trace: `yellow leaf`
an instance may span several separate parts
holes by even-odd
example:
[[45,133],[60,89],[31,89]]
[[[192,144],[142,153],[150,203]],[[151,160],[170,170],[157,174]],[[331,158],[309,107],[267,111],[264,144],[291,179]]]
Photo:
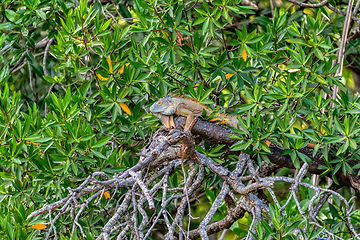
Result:
[[35,143],[30,141],[26,141],[26,143],[35,145],[39,145],[41,143]]
[[124,67],[129,65],[131,63],[127,63],[121,67],[118,72],[118,74],[122,74],[124,71]]
[[219,117],[215,117],[209,120],[210,121],[217,121],[221,120]]
[[119,103],[119,104],[123,111],[125,111],[127,114],[132,115],[130,110],[127,105],[123,103]]
[[97,74],[98,77],[100,81],[107,81],[109,78],[102,77],[100,74]]
[[216,123],[219,125],[224,124],[231,119],[225,118],[220,121],[222,122]]
[[132,10],[129,11],[133,18],[133,22],[138,21],[140,20],[138,19],[136,13]]
[[245,63],[247,59],[247,53],[245,47],[245,45],[242,53],[242,55],[241,53],[243,60],[244,58]]
[[122,74],[124,71],[124,65],[122,66],[121,67],[118,72],[118,74]]
[[37,224],[32,226],[28,227],[31,228],[32,228],[40,230],[43,229],[47,228],[47,226],[43,224]]
[[109,67],[109,72],[112,73],[113,72],[112,63],[110,56],[105,60],[107,60]]
[[286,69],[286,65],[284,64],[279,64],[278,66],[280,70],[285,70]]
[[304,8],[303,12],[308,15],[312,17],[314,17],[316,15],[311,8]]
[[169,40],[169,34],[163,30],[161,30],[161,31],[165,37],[167,37]]
[[109,199],[110,198],[110,194],[107,190],[106,192],[104,192],[105,199]]
[[225,75],[226,79],[228,79],[234,75],[232,74],[227,74]]

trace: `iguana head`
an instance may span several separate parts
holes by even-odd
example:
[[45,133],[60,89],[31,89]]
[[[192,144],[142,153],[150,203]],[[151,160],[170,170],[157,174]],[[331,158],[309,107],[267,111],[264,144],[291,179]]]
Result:
[[150,107],[150,111],[156,116],[160,118],[163,125],[169,129],[171,129],[175,128],[175,126],[172,115],[174,115],[176,111],[176,108],[172,99],[169,95],[165,97],[160,99],[156,102]]
[[174,115],[176,111],[176,106],[175,108],[174,102],[170,96],[167,96],[160,99],[156,102],[150,107],[150,111],[154,113],[157,117],[159,114],[166,115]]

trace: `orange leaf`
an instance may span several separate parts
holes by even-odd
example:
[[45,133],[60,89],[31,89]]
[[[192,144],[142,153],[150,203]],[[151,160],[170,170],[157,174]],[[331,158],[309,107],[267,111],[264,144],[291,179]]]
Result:
[[225,75],[226,79],[227,79],[231,78],[233,75],[234,74],[227,74]]
[[102,77],[100,74],[97,74],[98,77],[100,81],[107,81],[109,78]]
[[32,226],[28,227],[31,228],[32,228],[40,230],[43,229],[47,228],[47,226],[43,224],[37,224]]
[[124,67],[126,65],[122,65],[124,66],[120,66],[122,67],[119,69],[118,74],[122,74],[124,71]]
[[119,104],[123,111],[125,111],[127,114],[132,115],[130,110],[127,105],[123,103],[119,103]]
[[247,53],[245,47],[245,45],[242,53],[243,54],[241,54],[243,59],[244,59],[245,62],[247,59]]
[[110,57],[106,59],[108,63],[109,67],[109,72],[112,73],[113,72],[112,63],[110,56],[108,56]]
[[109,199],[110,198],[110,194],[107,190],[106,192],[104,192],[105,199]]
[[231,119],[225,118],[220,121],[222,122],[216,123],[219,125],[224,124]]
[[121,66],[121,67],[118,72],[118,74],[122,74],[124,71],[124,67],[129,65],[131,63],[126,63],[125,65]]
[[215,117],[209,120],[210,121],[217,121],[221,120],[219,117]]
[[309,142],[307,146],[310,148],[314,149],[316,145],[317,144],[310,143]]
[[163,30],[161,30],[161,31],[165,37],[167,37],[169,40],[169,34]]

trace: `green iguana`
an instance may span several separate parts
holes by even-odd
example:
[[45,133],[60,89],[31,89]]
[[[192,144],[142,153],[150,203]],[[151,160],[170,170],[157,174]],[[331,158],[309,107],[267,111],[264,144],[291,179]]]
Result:
[[[190,130],[190,127],[196,116],[201,116],[204,109],[207,115],[209,115],[214,112],[214,111],[201,104],[194,101],[188,98],[177,97],[171,96],[167,96],[160,99],[156,102],[150,107],[150,111],[155,115],[160,118],[163,125],[169,129],[176,128],[173,119],[173,115],[180,115],[186,117],[186,123],[183,130]],[[214,120],[218,120],[225,123],[233,128],[237,128],[239,121],[235,116],[230,116],[223,114],[218,114]]]

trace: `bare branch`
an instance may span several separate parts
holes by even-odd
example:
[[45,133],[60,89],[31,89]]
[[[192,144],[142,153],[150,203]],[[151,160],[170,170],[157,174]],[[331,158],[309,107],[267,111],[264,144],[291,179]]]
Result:
[[[349,0],[346,15],[343,30],[342,32],[342,36],[339,50],[338,51],[338,62],[336,63],[340,64],[340,65],[335,74],[335,76],[342,76],[344,58],[345,48],[347,41],[348,32],[349,32],[350,21],[352,13],[352,8],[354,0]],[[337,85],[334,85],[332,99],[335,101],[337,97],[338,87]],[[335,102],[334,101],[332,105],[333,107],[335,106]],[[332,6],[329,4],[328,4],[328,5]]]
[[319,3],[315,4],[306,3],[300,2],[296,0],[286,0],[294,4],[302,7],[313,8],[318,8],[323,6],[327,4],[328,2],[328,0],[323,0]]
[[150,195],[149,191],[146,187],[144,183],[137,174],[133,171],[129,171],[129,173],[134,179],[140,187],[144,194],[147,200],[148,200],[149,206],[150,209],[153,210],[155,209],[155,206],[152,197]]
[[[255,168],[253,161],[248,154],[240,153],[235,169],[231,171],[217,163],[207,156],[196,151],[191,136],[181,130],[174,129],[169,132],[164,128],[160,128],[154,135],[150,142],[139,153],[140,161],[133,167],[119,174],[115,174],[112,178],[102,172],[95,172],[90,176],[78,187],[74,189],[68,188],[70,194],[56,203],[50,204],[32,213],[29,218],[48,212],[49,227],[46,239],[53,233],[57,238],[56,222],[62,215],[70,213],[73,226],[72,233],[77,227],[85,239],[83,228],[79,222],[90,202],[100,201],[106,190],[117,196],[110,199],[106,206],[112,209],[112,214],[96,240],[114,238],[121,239],[130,232],[130,239],[146,239],[152,237],[152,233],[157,224],[162,224],[167,231],[165,239],[191,239],[198,238],[207,239],[210,234],[226,230],[247,212],[251,215],[252,219],[247,238],[253,239],[252,233],[256,234],[258,224],[269,215],[269,200],[259,198],[262,188],[266,188],[275,203],[283,214],[286,207],[293,201],[296,205],[296,209],[302,218],[308,220],[309,227],[317,227],[322,228],[322,223],[318,220],[317,215],[329,196],[334,195],[344,203],[347,225],[350,233],[358,240],[359,236],[350,220],[351,210],[346,199],[336,192],[332,186],[329,190],[301,181],[310,170],[314,171],[312,163],[302,163],[302,167],[294,178],[282,176],[267,177],[280,165],[274,164],[264,164],[264,168]],[[200,191],[204,191],[201,186],[205,176],[205,169],[208,169],[207,173],[221,178],[223,182],[221,190],[197,228],[193,230],[185,230],[184,226],[189,226],[193,216],[185,214],[189,202],[189,196],[193,196]],[[177,187],[169,189],[168,178],[175,170],[180,168],[182,160],[186,161],[189,165],[184,182]],[[226,142],[234,143],[234,139],[227,136],[228,130],[213,123],[199,123],[192,128],[196,132],[203,132],[198,128],[205,124],[213,125],[219,131],[211,134],[208,127],[206,136],[217,137]],[[273,182],[290,183],[289,196],[285,203],[279,201],[273,189]],[[308,211],[303,211],[300,202],[304,199],[297,193],[299,186],[311,189],[316,193],[310,197]],[[210,223],[219,207],[224,201],[227,208],[227,215],[220,221]],[[145,206],[145,202],[149,202],[149,211],[157,206],[162,206],[159,210],[152,213],[150,219]],[[330,231],[325,229],[322,236],[330,238],[338,237]],[[279,161],[284,166],[290,165],[285,157]],[[118,188],[127,188],[126,193],[122,195]],[[357,185],[358,179],[353,175],[353,185]],[[170,213],[168,207],[172,205],[176,212]],[[53,219],[51,215],[54,211],[59,212]],[[142,222],[138,222],[139,212],[142,216]],[[186,158],[178,159],[185,154]],[[176,124],[182,119],[178,117]],[[295,230],[298,234],[300,229]]]
[[46,69],[46,62],[48,53],[50,49],[50,46],[54,40],[54,38],[51,38],[47,43],[44,54],[43,61],[43,71],[45,76],[48,76],[49,75]]

